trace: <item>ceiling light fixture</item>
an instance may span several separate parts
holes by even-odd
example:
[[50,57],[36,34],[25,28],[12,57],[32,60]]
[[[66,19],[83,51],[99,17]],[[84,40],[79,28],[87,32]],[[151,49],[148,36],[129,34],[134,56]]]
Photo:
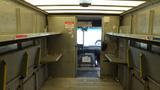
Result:
[[87,10],[89,11],[77,10],[61,10],[59,11],[46,11],[49,13],[54,13],[52,14],[57,13],[81,13],[86,14],[93,13],[98,14],[96,13],[101,14],[120,14],[124,12],[122,11],[93,11]]
[[27,1],[29,3],[30,3],[37,6],[37,7],[50,13],[89,13],[87,14],[91,13],[102,14],[100,13],[111,14],[120,14],[124,12],[125,11],[129,10],[146,2],[147,1],[141,0],[136,1],[134,0],[24,0]]
[[25,1],[30,3],[34,5],[79,5],[79,0],[25,0]]
[[130,9],[133,7],[116,7],[102,6],[91,6],[87,7],[75,6],[38,6],[38,8],[45,10],[68,10],[66,9],[72,10],[70,9],[74,10],[78,9],[85,10],[116,10],[125,11]]
[[131,1],[127,0],[129,1],[125,0],[93,0],[92,3],[92,5],[102,5],[115,6],[138,6],[146,2],[147,1],[141,0],[143,1],[139,0],[140,1],[130,0]]
[[88,3],[92,5],[101,5],[116,6],[137,6],[146,2],[145,0],[138,0],[140,1],[130,0],[131,1],[127,0],[129,1],[125,0],[91,0],[93,1],[89,0],[79,0],[81,1],[77,0],[25,0],[25,1],[30,3],[34,5],[79,5],[81,3]]
[[80,0],[80,6],[85,7],[89,7],[91,4],[91,0]]

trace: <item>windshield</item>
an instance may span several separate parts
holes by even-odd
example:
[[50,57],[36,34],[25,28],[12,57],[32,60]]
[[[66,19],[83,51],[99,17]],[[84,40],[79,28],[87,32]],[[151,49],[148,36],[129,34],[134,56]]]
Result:
[[84,39],[83,37],[83,33],[82,28],[78,28],[77,31],[77,44],[83,44],[83,39],[84,41],[84,46],[101,46],[101,37],[102,31],[101,33],[102,29],[101,27],[90,27],[86,30],[88,31],[84,31]]

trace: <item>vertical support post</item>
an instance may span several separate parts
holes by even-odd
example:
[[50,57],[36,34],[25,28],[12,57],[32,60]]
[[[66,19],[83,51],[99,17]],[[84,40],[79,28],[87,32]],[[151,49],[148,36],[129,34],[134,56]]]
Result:
[[21,68],[22,66],[21,70],[21,74],[20,83],[20,90],[24,90],[23,83],[23,79],[27,76],[28,72],[28,53],[26,51],[23,56],[23,62]]
[[39,84],[37,71],[39,70],[36,70],[33,74],[35,77],[35,90],[39,90]]
[[153,26],[154,14],[155,13],[154,10],[150,10],[149,23],[149,34],[152,35],[153,33]]
[[16,21],[17,25],[17,34],[19,34],[21,29],[21,21],[20,8],[16,8],[16,19],[17,23]]
[[40,64],[41,52],[41,48],[39,46],[37,49],[35,60],[35,68],[37,68]]
[[26,51],[23,56],[23,61],[22,65],[21,74],[22,78],[25,78],[26,77],[28,72],[28,67],[27,69],[28,65],[28,53]]
[[143,53],[140,53],[140,77],[143,79],[147,78],[146,77],[145,67],[144,63],[145,61],[145,57]]
[[7,76],[6,78],[7,74],[7,67],[5,62],[3,61],[1,61],[0,64],[0,90],[6,90],[6,80]]
[[35,85],[35,90],[38,90],[39,89],[39,85],[38,82],[39,84],[37,72],[40,64],[41,54],[41,48],[39,46],[37,49],[35,60],[35,67],[33,67],[37,70],[34,71],[35,79],[35,83],[36,87]]
[[130,19],[130,34],[133,34],[133,14],[131,14]]
[[129,69],[133,69],[131,58],[131,51],[129,47],[127,50],[127,64]]
[[132,65],[131,56],[131,51],[129,47],[127,50],[127,57],[128,71],[128,85],[127,90],[131,90],[131,86],[132,76],[132,69],[133,69]]
[[140,76],[144,81],[144,90],[149,90],[149,85],[146,73],[145,62],[145,55],[141,53],[140,56]]

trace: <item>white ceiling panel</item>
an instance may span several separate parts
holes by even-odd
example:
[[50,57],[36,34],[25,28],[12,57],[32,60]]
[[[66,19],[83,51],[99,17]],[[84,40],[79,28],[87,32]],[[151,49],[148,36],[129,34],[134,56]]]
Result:
[[[86,12],[91,13],[108,13],[119,14],[125,11],[129,10],[146,2],[146,1],[127,0],[24,0],[27,1],[29,3],[30,3],[36,6],[41,9],[46,11],[50,13],[88,13]],[[84,7],[80,6],[80,2],[86,2],[90,3],[91,1],[91,5],[87,7]]]
[[34,5],[79,5],[79,0],[24,0]]
[[[141,4],[145,3],[145,1],[139,1],[131,0],[133,1],[129,0],[131,1],[121,0],[116,0],[118,1],[114,0],[91,0],[91,4],[94,5],[110,5],[125,6],[137,6]],[[79,5],[79,4],[81,0],[24,0],[34,5]]]
[[137,6],[141,4],[145,3],[145,1],[133,1],[135,0],[131,1],[125,1],[127,0],[123,1],[118,0],[120,1],[116,0],[118,1],[114,0],[115,1],[111,0],[92,0],[92,5],[107,5],[120,6]]

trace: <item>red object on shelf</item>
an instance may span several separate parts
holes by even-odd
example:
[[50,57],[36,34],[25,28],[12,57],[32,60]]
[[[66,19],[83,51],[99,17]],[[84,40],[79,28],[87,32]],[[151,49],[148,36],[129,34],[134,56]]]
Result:
[[67,21],[63,23],[67,24],[71,25],[75,23],[74,22],[68,21]]
[[25,34],[19,34],[15,36],[17,37],[15,38],[26,38],[28,36]]

